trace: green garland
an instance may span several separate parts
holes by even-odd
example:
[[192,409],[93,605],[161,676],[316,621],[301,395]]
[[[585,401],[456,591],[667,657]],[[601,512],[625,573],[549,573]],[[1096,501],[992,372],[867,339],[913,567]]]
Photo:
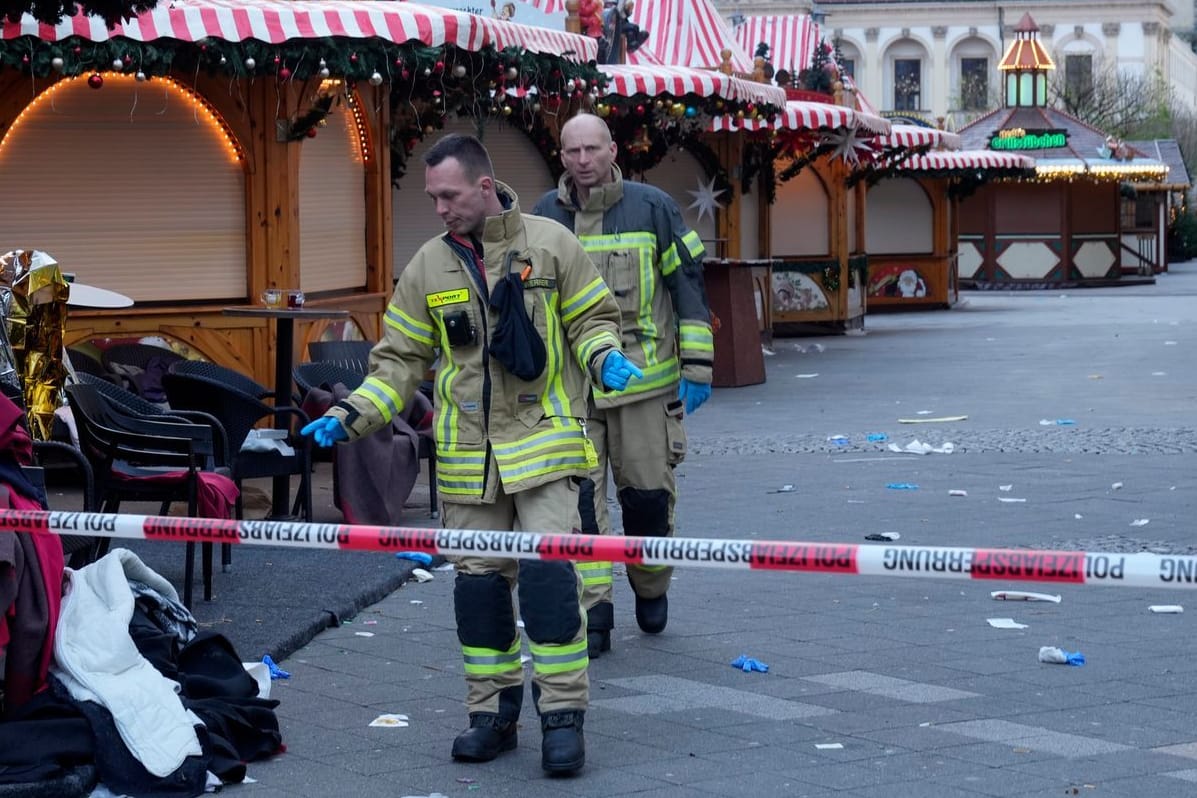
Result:
[[[58,74],[72,76],[99,71],[119,71],[151,77],[201,72],[238,78],[274,77],[280,80],[306,80],[314,76],[396,83],[406,80],[431,84],[460,82],[499,64],[516,66],[525,82],[535,80],[542,90],[561,91],[578,79],[602,87],[606,80],[593,63],[579,64],[551,55],[530,53],[513,47],[499,52],[489,45],[476,53],[451,46],[429,47],[417,42],[398,44],[376,38],[360,39],[337,37],[290,40],[276,45],[255,40],[235,42],[211,38],[190,42],[166,38],[143,42],[121,37],[96,42],[76,36],[52,42],[28,36],[0,41],[0,64],[41,78]],[[466,76],[455,76],[452,71],[457,64],[468,64]]]
[[774,149],[767,140],[760,137],[753,137],[744,142],[742,149],[741,172],[741,192],[746,195],[751,191],[753,179],[757,181],[758,187],[767,204],[772,205],[776,199],[776,187],[777,183],[774,162],[776,155]]
[[104,19],[110,29],[121,21],[152,9],[157,5],[157,0],[80,0],[76,3],[68,0],[0,0],[0,14],[11,23],[18,23],[24,13],[29,13],[39,22],[52,25],[58,24],[67,16],[73,16],[80,11]]

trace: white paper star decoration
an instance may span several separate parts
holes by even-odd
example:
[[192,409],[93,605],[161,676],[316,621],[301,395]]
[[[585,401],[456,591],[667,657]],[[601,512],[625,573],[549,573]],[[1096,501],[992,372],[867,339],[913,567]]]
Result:
[[870,160],[874,151],[869,139],[857,138],[857,130],[848,130],[844,132],[836,132],[828,133],[824,139],[826,143],[834,145],[832,156],[841,158],[852,166],[859,164],[862,159]]
[[716,209],[722,206],[718,197],[726,193],[726,189],[715,189],[716,178],[712,177],[707,184],[699,181],[697,190],[688,192],[694,197],[694,201],[689,205],[687,209],[697,209],[699,223],[705,215],[709,215],[714,223]]

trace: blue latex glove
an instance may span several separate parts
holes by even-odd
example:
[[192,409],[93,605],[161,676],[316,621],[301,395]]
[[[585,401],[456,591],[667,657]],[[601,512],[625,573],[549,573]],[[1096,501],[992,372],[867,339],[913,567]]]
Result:
[[348,439],[348,433],[338,419],[330,416],[323,416],[312,421],[301,429],[301,434],[311,436],[317,445],[324,447],[330,446],[339,441],[344,441]]
[[746,672],[755,672],[768,673],[768,665],[742,654],[730,663],[732,667],[736,667]]
[[618,350],[613,350],[605,357],[601,371],[601,376],[604,387],[610,391],[624,391],[632,378],[642,378],[644,373]]
[[710,384],[697,383],[682,377],[679,386],[679,400],[685,404],[685,414],[693,414],[711,395],[712,389]]
[[277,679],[289,679],[291,675],[289,671],[285,671],[278,667],[269,654],[265,654],[261,661],[267,666],[272,680]]

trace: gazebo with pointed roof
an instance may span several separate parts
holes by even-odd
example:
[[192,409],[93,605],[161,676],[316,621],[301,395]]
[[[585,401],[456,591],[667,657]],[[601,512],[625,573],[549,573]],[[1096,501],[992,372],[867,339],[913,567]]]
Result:
[[1005,287],[1117,282],[1126,274],[1153,274],[1164,267],[1164,211],[1156,192],[1136,190],[1135,186],[1165,182],[1168,166],[1083,121],[1049,105],[1048,74],[1056,66],[1038,39],[1038,25],[1025,13],[998,67],[1004,75],[1004,106],[977,119],[959,131],[964,149],[1020,153],[1035,158],[1034,177],[984,185],[960,204],[959,271],[962,285]]

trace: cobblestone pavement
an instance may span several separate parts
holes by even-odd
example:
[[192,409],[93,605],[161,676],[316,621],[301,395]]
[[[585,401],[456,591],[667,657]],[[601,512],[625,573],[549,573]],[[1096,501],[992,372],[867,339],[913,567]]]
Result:
[[[626,583],[618,579],[615,649],[592,663],[587,768],[577,779],[548,779],[540,772],[538,722],[526,705],[518,750],[482,766],[452,763],[447,752],[464,723],[462,666],[454,628],[451,573],[404,587],[287,657],[291,680],[275,682],[289,752],[249,770],[257,782],[235,791],[256,798],[311,796],[791,796],[1132,796],[1197,794],[1197,648],[1191,591],[1039,584],[788,574],[678,568],[673,579],[669,628],[657,637],[638,632]],[[910,545],[1027,547],[1119,552],[1193,553],[1197,484],[1197,358],[1197,267],[1185,264],[1150,286],[1048,293],[971,293],[956,310],[869,316],[865,335],[777,340],[764,385],[722,390],[688,424],[690,454],[680,469],[679,535],[691,537],[862,542],[870,532],[894,531]],[[1061,603],[996,602],[989,592],[1007,587],[1059,594]],[[1040,664],[1036,652],[1047,644],[1086,654],[1084,667]],[[894,453],[914,441],[955,445],[951,455]],[[728,665],[741,653],[768,663],[769,673],[745,673]],[[375,728],[369,722],[384,712],[407,715],[405,728]],[[1149,605],[1184,604],[1181,615],[1152,614]],[[994,629],[986,621],[1010,616],[1026,628]],[[963,422],[925,422],[964,414]]]

